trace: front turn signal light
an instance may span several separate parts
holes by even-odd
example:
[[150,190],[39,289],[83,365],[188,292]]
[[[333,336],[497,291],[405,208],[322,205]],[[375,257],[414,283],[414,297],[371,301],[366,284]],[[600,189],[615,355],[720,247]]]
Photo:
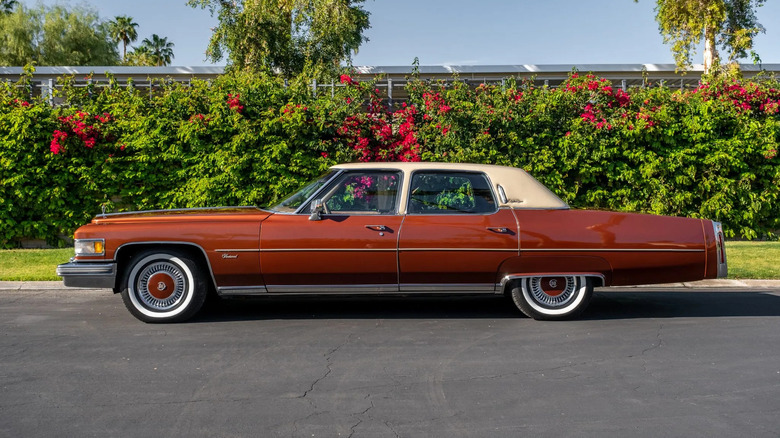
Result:
[[104,239],[76,239],[74,243],[76,256],[101,256],[105,254],[105,244]]

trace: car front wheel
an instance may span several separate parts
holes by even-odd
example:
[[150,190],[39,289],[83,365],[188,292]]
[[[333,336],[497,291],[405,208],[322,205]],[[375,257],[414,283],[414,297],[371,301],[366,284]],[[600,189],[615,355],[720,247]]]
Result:
[[185,253],[171,250],[162,251],[145,251],[134,257],[124,276],[122,295],[125,306],[139,320],[152,323],[179,322],[189,319],[202,308],[208,289],[199,264]]
[[593,284],[591,279],[585,276],[569,275],[553,276],[524,277],[514,283],[510,292],[513,302],[527,316],[537,320],[557,320],[568,319],[578,316],[587,307],[593,292]]

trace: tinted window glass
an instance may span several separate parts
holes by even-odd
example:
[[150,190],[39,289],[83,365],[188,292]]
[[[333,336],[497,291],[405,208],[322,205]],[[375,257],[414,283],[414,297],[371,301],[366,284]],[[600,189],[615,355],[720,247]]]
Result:
[[327,213],[342,213],[347,214],[351,213],[370,214],[394,214],[397,209],[397,197],[401,176],[399,172],[387,171],[374,171],[372,172],[350,172],[345,174],[326,190],[326,194],[323,200]]
[[487,213],[496,211],[495,201],[487,179],[483,174],[462,172],[418,172],[412,177],[408,210],[409,214],[464,214]]

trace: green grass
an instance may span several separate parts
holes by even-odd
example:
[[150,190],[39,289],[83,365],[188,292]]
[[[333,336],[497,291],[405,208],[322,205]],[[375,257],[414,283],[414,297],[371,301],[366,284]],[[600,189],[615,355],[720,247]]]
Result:
[[729,274],[728,278],[743,279],[780,279],[780,242],[741,242],[726,242],[726,250]]
[[[73,248],[62,249],[28,250],[0,250],[0,281],[32,281],[61,280],[55,273],[56,265],[67,262],[73,254]],[[742,279],[780,279],[780,242],[726,242],[729,271],[729,278]]]
[[74,252],[73,248],[63,248],[61,249],[32,249],[0,250],[0,281],[31,281],[62,280],[55,274],[57,264],[66,263],[73,256]]

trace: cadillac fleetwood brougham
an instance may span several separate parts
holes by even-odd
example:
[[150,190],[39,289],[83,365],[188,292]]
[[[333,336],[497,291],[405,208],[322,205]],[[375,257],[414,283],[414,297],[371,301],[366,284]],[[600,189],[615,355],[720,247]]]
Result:
[[525,171],[502,166],[434,163],[362,163],[339,165],[274,207],[228,207],[101,214],[75,232],[75,258],[56,269],[66,286],[113,288],[134,316],[145,322],[175,322],[189,319],[201,309],[209,292],[224,297],[255,295],[392,294],[492,294],[509,296],[522,313],[537,320],[574,318],[586,308],[595,287],[693,281],[726,276],[727,268],[721,224],[709,220],[602,211],[574,210]]

